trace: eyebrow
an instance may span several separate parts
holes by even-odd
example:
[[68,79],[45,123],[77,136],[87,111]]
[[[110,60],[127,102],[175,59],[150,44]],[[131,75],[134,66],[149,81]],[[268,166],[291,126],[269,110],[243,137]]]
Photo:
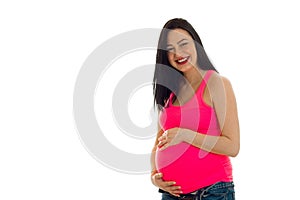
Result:
[[[181,40],[176,43],[178,44],[180,43],[185,40],[189,41],[186,39],[181,39]],[[167,44],[167,48],[169,46],[171,46],[171,44]]]

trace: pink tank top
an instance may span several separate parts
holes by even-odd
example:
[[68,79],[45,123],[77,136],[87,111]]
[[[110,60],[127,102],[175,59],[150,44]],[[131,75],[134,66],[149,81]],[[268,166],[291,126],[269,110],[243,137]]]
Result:
[[[189,193],[201,188],[215,183],[221,181],[227,182],[232,181],[232,168],[230,160],[228,156],[216,154],[208,152],[184,142],[170,147],[162,151],[158,150],[156,152],[156,166],[159,172],[163,173],[163,179],[166,181],[175,181],[177,185],[181,186],[183,193]],[[192,98],[186,103],[181,106],[176,106],[172,104],[173,93],[172,92],[166,106],[164,108],[160,113],[159,120],[161,126],[164,131],[176,127],[187,128],[203,134],[219,136],[221,133],[216,115],[214,109],[205,103],[202,96],[208,80],[210,76],[214,71],[210,70],[206,72],[206,73],[200,85]]]

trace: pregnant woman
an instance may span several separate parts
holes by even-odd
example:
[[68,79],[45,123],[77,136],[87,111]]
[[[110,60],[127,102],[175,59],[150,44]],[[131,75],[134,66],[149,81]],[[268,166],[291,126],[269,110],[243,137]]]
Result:
[[232,173],[232,166],[229,157],[236,157],[239,151],[240,142],[238,117],[235,96],[229,80],[219,74],[210,61],[205,52],[199,36],[190,23],[183,19],[176,18],[167,22],[161,32],[158,45],[153,83],[154,100],[159,113],[158,131],[156,141],[152,152],[151,161],[152,168],[151,177],[152,183],[157,186],[162,194],[162,200],[193,199],[211,200],[216,199],[234,199],[234,187]]

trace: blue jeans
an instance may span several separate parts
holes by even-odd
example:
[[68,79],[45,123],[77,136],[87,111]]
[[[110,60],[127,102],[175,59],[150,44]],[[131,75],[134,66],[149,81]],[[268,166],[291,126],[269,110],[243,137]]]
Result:
[[234,186],[233,182],[218,182],[218,183],[199,189],[193,198],[189,197],[181,196],[183,197],[177,197],[172,195],[168,193],[162,193],[162,200],[182,200],[186,199],[201,200],[235,200],[235,195]]

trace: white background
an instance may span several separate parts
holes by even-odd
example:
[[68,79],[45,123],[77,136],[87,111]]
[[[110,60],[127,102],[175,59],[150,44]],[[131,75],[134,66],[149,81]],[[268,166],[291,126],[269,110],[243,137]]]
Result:
[[[300,15],[297,1],[237,1],[230,0],[226,1],[51,1],[1,1],[0,6],[0,103],[0,199],[132,199],[160,199],[157,189],[151,185],[149,174],[133,175],[117,172],[105,167],[94,159],[86,150],[80,141],[73,118],[73,92],[76,78],[83,63],[90,53],[103,42],[120,33],[140,28],[161,28],[167,20],[176,17],[186,18],[199,33],[207,53],[221,74],[229,78],[234,88],[238,104],[241,132],[241,150],[239,156],[232,159],[233,164],[237,199],[295,199],[299,190],[297,185],[299,178],[298,145],[300,100],[298,95],[299,77],[296,71],[300,66],[299,56],[300,34],[298,27]],[[150,150],[153,140],[148,144],[135,152]]]

